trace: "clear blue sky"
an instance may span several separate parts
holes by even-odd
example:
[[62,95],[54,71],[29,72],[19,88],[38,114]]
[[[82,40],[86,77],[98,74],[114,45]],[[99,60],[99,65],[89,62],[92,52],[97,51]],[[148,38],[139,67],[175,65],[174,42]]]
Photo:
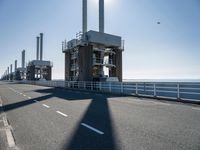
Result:
[[[200,79],[200,0],[106,0],[105,13],[105,32],[122,36],[125,41],[125,50],[123,54],[123,77],[126,79],[157,79],[179,78]],[[81,18],[82,14],[81,10],[82,0],[0,0],[0,74],[2,74],[9,65],[16,59],[18,60],[18,66],[21,65],[21,50],[26,49],[26,62],[35,59],[36,37],[40,32],[44,32],[44,59],[52,61],[54,65],[53,70],[53,79],[59,79],[64,78],[64,55],[61,50],[61,41],[65,39],[69,40],[75,37],[76,32],[80,31],[82,22]],[[88,28],[94,30],[98,30],[98,11],[97,0],[88,0]],[[161,22],[160,26],[156,22]]]

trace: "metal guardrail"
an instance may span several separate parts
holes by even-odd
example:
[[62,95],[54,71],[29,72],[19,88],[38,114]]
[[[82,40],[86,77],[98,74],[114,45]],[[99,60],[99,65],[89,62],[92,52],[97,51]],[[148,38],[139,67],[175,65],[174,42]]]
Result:
[[187,100],[195,100],[200,102],[200,83],[178,82],[179,83],[171,82],[94,82],[74,81],[21,81],[22,83],[38,85],[44,86],[55,87],[59,87],[73,89],[85,90],[96,91],[106,93],[124,94],[126,95],[145,96],[157,98],[166,98],[170,99]]

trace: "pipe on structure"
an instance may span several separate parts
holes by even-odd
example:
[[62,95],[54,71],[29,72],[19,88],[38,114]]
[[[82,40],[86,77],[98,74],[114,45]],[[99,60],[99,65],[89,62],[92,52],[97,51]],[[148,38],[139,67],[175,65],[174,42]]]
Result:
[[100,32],[104,33],[104,0],[99,0],[99,32]]
[[25,50],[23,50],[22,53],[22,68],[25,68]]
[[14,71],[18,70],[17,69],[17,60],[15,60],[15,70]]
[[82,6],[82,16],[83,14],[82,19],[82,32],[85,33],[87,32],[87,0],[83,0],[82,3],[83,3]]
[[40,33],[40,60],[43,60],[43,33]]
[[39,60],[39,44],[40,40],[39,42],[40,38],[40,37],[37,36],[36,39],[36,60]]

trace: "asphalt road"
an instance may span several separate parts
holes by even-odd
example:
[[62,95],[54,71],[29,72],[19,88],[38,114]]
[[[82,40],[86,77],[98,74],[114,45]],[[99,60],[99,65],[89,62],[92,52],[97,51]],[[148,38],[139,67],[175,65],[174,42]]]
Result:
[[[17,149],[22,150],[147,150],[170,150],[174,149],[179,150],[187,150],[189,149],[200,150],[200,105],[185,104],[176,102],[159,101],[150,99],[130,97],[121,97],[114,95],[106,95],[91,93],[74,91],[56,88],[10,83],[0,82],[0,95],[3,102],[3,110],[6,115],[9,124],[12,129],[12,132]],[[2,133],[0,127],[0,138],[5,140],[5,133]],[[4,149],[5,144],[2,144],[0,139],[0,149]]]

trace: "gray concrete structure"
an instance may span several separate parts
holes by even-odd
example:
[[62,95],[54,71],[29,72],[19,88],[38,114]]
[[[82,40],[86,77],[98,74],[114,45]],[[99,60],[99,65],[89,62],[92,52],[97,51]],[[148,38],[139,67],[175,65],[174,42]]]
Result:
[[42,62],[43,58],[43,33],[40,33],[40,59]]
[[65,55],[65,80],[80,81],[122,81],[122,52],[124,49],[124,44],[121,37],[115,35],[104,33],[104,0],[99,0],[99,32],[90,30],[91,31],[87,31],[87,0],[83,0],[83,33],[77,33],[76,38],[71,40],[67,42],[62,42],[62,50]]
[[16,69],[13,71],[15,71],[14,75],[14,79],[17,80],[21,80],[26,79],[26,75],[25,74],[26,70],[25,63],[25,50],[23,50],[21,56],[21,61],[22,59],[21,63],[21,67],[17,67],[17,61],[15,61],[15,65]]
[[39,50],[40,52],[39,48],[39,44],[40,40],[39,42],[40,37],[37,36],[36,39],[36,43],[37,41],[36,46],[36,60],[39,60]]
[[36,37],[36,60],[33,60],[29,62],[27,67],[26,74],[26,79],[29,80],[40,80],[42,79],[47,80],[51,80],[52,76],[52,63],[49,61],[47,61],[43,60],[43,33],[40,33],[40,37]]
[[14,71],[16,71],[17,67],[17,60],[15,60],[15,67]]
[[104,0],[99,0],[99,32],[100,32],[104,33]]
[[21,61],[22,65],[22,68],[25,68],[25,50],[23,50],[22,53],[22,63]]
[[82,20],[83,23],[82,24],[83,29],[82,30],[83,33],[87,32],[87,0],[83,0],[83,5],[82,12],[83,10],[82,15],[83,15]]

